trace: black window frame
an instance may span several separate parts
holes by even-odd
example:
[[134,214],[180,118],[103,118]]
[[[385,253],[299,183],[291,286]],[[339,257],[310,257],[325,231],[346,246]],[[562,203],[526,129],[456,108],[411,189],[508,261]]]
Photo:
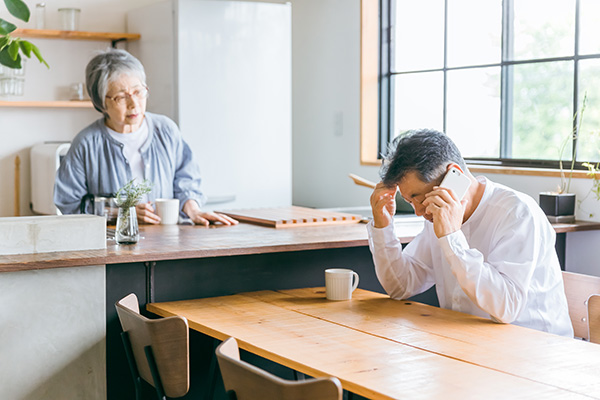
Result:
[[[579,104],[582,99],[579,93],[579,61],[586,59],[600,59],[600,54],[580,55],[579,48],[580,0],[575,0],[575,44],[573,56],[507,61],[512,51],[508,26],[513,20],[510,16],[513,12],[514,0],[502,0],[502,55],[500,63],[454,67],[447,67],[447,36],[448,4],[449,0],[444,0],[444,64],[442,68],[418,72],[443,72],[444,77],[443,100],[443,130],[446,131],[447,83],[447,72],[453,70],[459,70],[484,67],[501,67],[500,150],[500,158],[464,158],[468,164],[490,166],[559,169],[561,161],[557,160],[527,159],[509,158],[512,132],[512,89],[512,65],[560,61],[573,61],[573,93],[572,106],[573,116],[577,111],[577,116],[573,120],[572,130],[576,133],[579,116]],[[393,60],[393,30],[394,0],[379,0],[379,17],[380,21],[379,38],[379,116],[378,159],[386,152],[394,131],[393,111],[394,107],[394,89],[392,83],[392,76],[411,73],[416,71],[392,72]],[[577,137],[575,133],[572,144],[572,151],[568,158],[562,159],[563,167],[567,162],[570,170],[572,161],[577,159]],[[587,170],[582,161],[575,161],[574,170]]]

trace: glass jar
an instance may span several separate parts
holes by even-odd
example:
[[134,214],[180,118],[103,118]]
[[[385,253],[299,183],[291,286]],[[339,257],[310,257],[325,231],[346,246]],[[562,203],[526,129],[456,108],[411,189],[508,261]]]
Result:
[[13,90],[14,90],[13,94],[16,96],[23,96],[24,92],[24,82],[25,82],[23,78],[13,78]]
[[38,29],[45,29],[45,24],[46,12],[45,3],[38,3],[36,4],[35,13],[35,28]]
[[62,30],[69,31],[75,31],[79,30],[79,18],[81,10],[77,8],[59,8],[58,10],[61,17],[62,25]]
[[119,244],[134,244],[138,242],[139,238],[139,231],[137,219],[136,208],[132,207],[128,208],[124,207],[120,207],[118,211],[115,236],[116,242]]

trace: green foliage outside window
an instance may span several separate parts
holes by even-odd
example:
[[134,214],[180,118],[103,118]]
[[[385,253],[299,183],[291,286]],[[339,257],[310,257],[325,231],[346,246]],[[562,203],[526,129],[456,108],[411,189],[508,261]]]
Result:
[[[487,19],[487,25],[471,24],[461,11],[461,2],[444,2],[430,3],[435,10],[447,8],[447,19],[443,18],[444,13],[424,11],[420,3],[407,0],[393,0],[404,13],[393,16],[392,25],[399,31],[412,20],[416,20],[415,26],[427,26],[423,34],[409,35],[408,29],[391,44],[390,58],[397,61],[391,68],[391,77],[404,84],[395,87],[394,102],[389,103],[392,119],[391,126],[398,130],[424,126],[445,130],[459,146],[467,158],[516,165],[524,159],[523,165],[557,166],[556,161],[562,160],[570,165],[575,156],[576,168],[581,168],[581,161],[600,162],[600,29],[596,21],[600,5],[596,0],[545,2],[541,0],[513,0],[514,12],[505,14],[501,24],[499,16],[501,0],[490,1],[480,6]],[[418,59],[419,51],[431,58],[427,52],[439,52],[441,47],[430,44],[447,42],[447,65],[436,65],[403,67],[406,60]],[[586,119],[580,124],[572,117],[582,111],[574,106],[579,105],[587,92]],[[441,84],[426,77],[443,72],[445,79]],[[564,141],[577,124],[577,140]],[[502,50],[502,57],[479,58],[478,54],[499,54]],[[447,23],[446,34],[433,28]],[[503,49],[498,45],[501,27],[503,35]],[[575,5],[580,3],[580,14],[575,13]],[[467,40],[478,35],[486,40]],[[406,82],[425,82],[410,87]],[[489,79],[481,78],[487,68]],[[542,13],[538,8],[539,4],[547,7]],[[494,71],[502,69],[502,79]],[[418,104],[414,99],[426,99]],[[444,120],[439,122],[442,111]],[[456,27],[468,26],[462,30]]]

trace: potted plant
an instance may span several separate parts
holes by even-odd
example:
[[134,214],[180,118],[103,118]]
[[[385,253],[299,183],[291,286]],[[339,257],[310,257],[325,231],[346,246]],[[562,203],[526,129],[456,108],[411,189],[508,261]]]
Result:
[[143,195],[151,191],[152,185],[149,181],[145,180],[141,183],[136,185],[133,179],[124,186],[118,190],[115,196],[115,202],[119,208],[115,233],[115,239],[118,244],[134,244],[138,242],[139,238],[139,230],[137,220],[137,215],[135,206],[141,201]]
[[600,178],[599,180],[600,172],[600,162],[595,164],[587,162],[582,163],[582,165],[588,168],[587,174],[593,181],[591,190],[589,191],[595,195],[597,200],[600,200]]
[[575,221],[575,216],[576,194],[570,192],[570,186],[573,174],[575,163],[575,157],[572,153],[571,160],[571,166],[567,177],[565,174],[563,163],[563,155],[568,143],[576,139],[580,130],[586,105],[587,93],[584,97],[578,121],[578,112],[575,112],[573,119],[573,130],[563,141],[559,150],[559,165],[561,182],[557,191],[551,192],[541,192],[539,195],[539,202],[540,206],[551,222],[571,222]]
[[[12,37],[11,34],[17,27],[13,24],[1,18],[0,19],[0,64],[12,69],[22,69],[22,54],[30,59],[32,52],[40,62],[49,67],[47,63],[43,58],[38,48],[32,43],[17,37]],[[28,6],[21,0],[4,0],[6,7],[11,15],[28,23],[30,16],[30,12]]]

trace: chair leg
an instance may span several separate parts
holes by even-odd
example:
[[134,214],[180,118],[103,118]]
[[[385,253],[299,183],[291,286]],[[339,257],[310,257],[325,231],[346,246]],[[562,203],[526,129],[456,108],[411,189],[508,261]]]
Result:
[[167,400],[162,384],[160,377],[155,360],[153,354],[151,346],[145,346],[144,350],[154,382],[154,386],[157,394],[158,400]]
[[[220,371],[217,366],[216,349],[220,343],[219,339],[213,338],[213,347],[209,357],[210,357],[209,371],[208,380],[207,391],[205,396],[206,400],[210,400],[214,399],[215,388],[217,380],[220,375]],[[235,396],[235,393],[232,394]]]
[[137,368],[133,354],[129,337],[127,332],[121,332],[121,337],[124,347],[126,356],[132,377],[134,382],[134,386],[136,395],[136,400],[142,400],[142,381]]

